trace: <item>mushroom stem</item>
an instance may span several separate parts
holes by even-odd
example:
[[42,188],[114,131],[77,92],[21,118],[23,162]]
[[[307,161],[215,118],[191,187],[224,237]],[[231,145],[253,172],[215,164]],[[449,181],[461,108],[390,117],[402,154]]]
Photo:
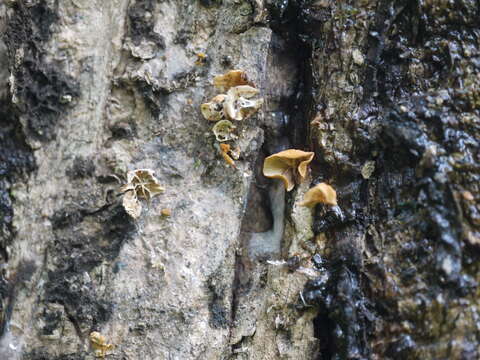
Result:
[[280,180],[274,180],[269,190],[269,194],[271,209],[273,220],[273,227],[269,231],[258,233],[253,233],[248,244],[248,251],[250,258],[271,257],[279,256],[281,251],[281,244],[284,232],[285,206],[285,188],[283,182]]

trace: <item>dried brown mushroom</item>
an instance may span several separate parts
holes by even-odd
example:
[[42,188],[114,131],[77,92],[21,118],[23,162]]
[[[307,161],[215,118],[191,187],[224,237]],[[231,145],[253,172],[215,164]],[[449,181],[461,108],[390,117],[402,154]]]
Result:
[[284,183],[286,190],[291,191],[296,183],[302,182],[306,176],[309,162],[310,163],[314,156],[314,152],[306,152],[295,149],[290,149],[274,154],[266,158],[264,162],[263,171],[265,177],[281,179]]
[[312,207],[320,203],[335,206],[337,205],[337,197],[336,192],[333,187],[325,183],[320,183],[307,191],[304,196],[303,201],[298,205],[303,206]]
[[127,184],[122,186],[119,191],[124,192],[123,201],[123,205],[127,213],[135,219],[139,217],[141,212],[142,206],[138,199],[141,198],[148,200],[159,194],[165,190],[159,183],[158,179],[154,175],[154,171],[149,169],[140,169],[127,172]]
[[213,82],[215,87],[221,90],[220,91],[224,92],[228,91],[232,87],[243,85],[253,85],[253,83],[248,80],[246,73],[242,70],[232,70],[222,75],[215,76]]
[[142,206],[140,202],[139,202],[135,192],[132,190],[130,190],[124,193],[122,204],[125,210],[131,217],[135,219],[139,218],[140,214],[141,214]]
[[222,142],[228,141],[231,140],[235,139],[238,137],[233,132],[236,127],[233,124],[233,123],[228,120],[222,120],[218,122],[217,122],[213,128],[212,129],[217,141]]
[[224,102],[224,112],[227,117],[233,120],[240,121],[249,117],[258,111],[263,104],[263,98],[249,100],[260,92],[259,90],[248,85],[239,86],[233,87],[228,91]]
[[221,94],[216,96],[209,102],[205,103],[200,106],[202,114],[204,118],[210,121],[218,121],[223,119],[225,115],[224,114],[224,102],[227,95]]

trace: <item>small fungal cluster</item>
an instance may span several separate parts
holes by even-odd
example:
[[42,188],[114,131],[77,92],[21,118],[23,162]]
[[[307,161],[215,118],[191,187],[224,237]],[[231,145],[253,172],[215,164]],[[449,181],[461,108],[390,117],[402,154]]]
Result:
[[[297,183],[298,185],[305,180],[308,171],[308,167],[314,156],[314,152],[307,152],[295,149],[288,149],[272,155],[266,158],[264,162],[263,171],[264,176],[282,180],[287,191],[291,191]],[[320,203],[332,206],[337,206],[337,200],[336,191],[329,185],[325,183],[321,183],[306,191],[303,201],[299,204],[300,206],[313,207]]]
[[216,123],[211,130],[220,144],[220,154],[228,164],[235,167],[235,162],[239,157],[239,149],[232,149],[229,144],[222,144],[231,141],[235,141],[238,137],[235,133],[236,127],[232,121],[241,121],[250,117],[258,111],[263,104],[263,98],[254,98],[259,94],[259,90],[255,86],[248,78],[245,72],[241,70],[231,70],[225,74],[216,76],[213,81],[214,85],[221,93],[212,98],[209,102],[203,103],[200,107],[201,112],[205,119]]
[[138,169],[127,172],[127,184],[122,186],[120,190],[123,194],[123,201],[122,203],[125,210],[130,216],[136,219],[140,216],[142,208],[140,198],[149,201],[154,197],[165,191],[165,188],[161,186],[158,180],[154,175],[154,171],[150,169]]
[[92,347],[95,352],[95,357],[104,358],[107,354],[107,352],[112,350],[113,349],[113,345],[112,344],[108,344],[106,338],[98,332],[95,331],[90,333],[89,337],[90,341]]

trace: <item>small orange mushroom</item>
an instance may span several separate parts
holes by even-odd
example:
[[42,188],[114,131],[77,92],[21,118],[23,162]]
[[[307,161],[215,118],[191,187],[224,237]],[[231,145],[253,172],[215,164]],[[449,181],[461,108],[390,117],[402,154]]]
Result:
[[302,206],[313,207],[317,204],[321,203],[329,205],[336,206],[337,204],[337,199],[336,192],[333,187],[325,183],[320,183],[307,191],[304,196],[303,201],[298,205]]
[[232,152],[230,145],[228,144],[221,143],[220,145],[221,153],[222,156],[227,163],[235,168],[236,168],[235,162],[229,154],[230,153]]
[[249,85],[253,86],[253,83],[249,81],[245,71],[241,70],[232,70],[222,75],[215,76],[213,82],[215,87],[219,88],[222,91],[226,92],[232,87],[243,85]]
[[288,149],[270,156],[265,159],[263,169],[264,176],[271,178],[277,178],[283,181],[287,191],[291,191],[296,183],[301,183],[305,178],[307,173],[308,165],[312,160],[314,156],[314,152],[306,152],[295,149]]

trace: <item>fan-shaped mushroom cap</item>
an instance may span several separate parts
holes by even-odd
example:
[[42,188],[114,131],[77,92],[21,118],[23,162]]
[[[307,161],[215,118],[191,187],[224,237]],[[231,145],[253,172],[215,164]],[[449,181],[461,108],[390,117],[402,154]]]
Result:
[[241,70],[232,70],[222,75],[215,76],[213,82],[215,87],[219,88],[221,91],[225,92],[232,87],[243,85],[253,85],[248,79],[247,75],[246,75],[245,71]]
[[337,205],[337,200],[336,191],[329,185],[325,183],[320,183],[307,191],[304,196],[303,201],[298,205],[303,206],[312,207],[317,204],[321,203],[334,206]]
[[308,164],[312,161],[314,154],[313,152],[306,152],[295,149],[288,149],[270,156],[265,159],[263,169],[264,176],[271,178],[277,178],[283,181],[287,191],[291,191],[296,183],[303,181],[307,173]]

